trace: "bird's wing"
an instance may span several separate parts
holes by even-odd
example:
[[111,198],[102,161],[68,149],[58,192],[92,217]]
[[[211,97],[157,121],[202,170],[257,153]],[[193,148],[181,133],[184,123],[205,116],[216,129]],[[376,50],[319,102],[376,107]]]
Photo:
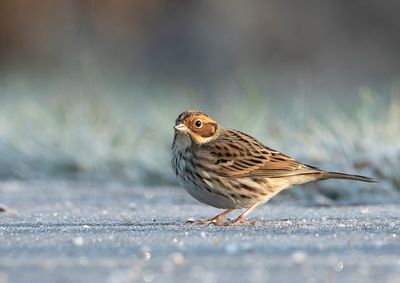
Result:
[[198,152],[200,159],[207,160],[208,165],[212,163],[209,169],[213,170],[217,175],[229,177],[263,177],[276,178],[303,174],[318,173],[322,171],[317,168],[306,165],[299,162],[292,158],[265,146],[260,142],[254,138],[237,130],[228,129],[215,140],[203,145]]

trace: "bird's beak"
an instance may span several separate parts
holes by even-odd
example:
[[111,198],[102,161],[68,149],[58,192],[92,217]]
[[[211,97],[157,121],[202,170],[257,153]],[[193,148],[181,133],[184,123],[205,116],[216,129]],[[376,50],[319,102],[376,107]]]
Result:
[[187,126],[182,123],[180,124],[179,124],[175,126],[174,127],[175,131],[178,133],[182,133],[182,134],[187,132],[188,129]]

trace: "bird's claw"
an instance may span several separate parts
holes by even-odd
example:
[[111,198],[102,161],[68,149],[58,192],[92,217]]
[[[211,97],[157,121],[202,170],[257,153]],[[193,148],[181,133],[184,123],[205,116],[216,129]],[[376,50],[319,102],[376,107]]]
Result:
[[231,226],[246,225],[250,225],[252,226],[256,225],[256,221],[252,221],[243,219],[234,219],[236,220],[229,221],[225,221],[221,223],[215,224],[217,226]]
[[187,223],[199,225],[208,225],[213,224],[216,226],[229,226],[246,225],[250,225],[254,226],[256,223],[256,221],[244,220],[246,219],[241,218],[237,218],[233,220],[223,221],[222,219],[212,218],[213,219],[203,220],[198,220],[194,221],[188,220]]

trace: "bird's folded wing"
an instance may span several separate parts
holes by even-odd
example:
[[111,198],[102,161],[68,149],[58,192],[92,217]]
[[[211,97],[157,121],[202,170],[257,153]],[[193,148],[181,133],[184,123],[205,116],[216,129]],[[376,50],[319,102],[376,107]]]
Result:
[[239,131],[228,129],[217,139],[207,144],[203,145],[199,151],[199,160],[207,160],[207,163],[212,171],[219,176],[232,177],[264,177],[275,178],[305,174],[318,173],[322,171],[317,168],[306,165],[299,162],[292,158],[265,146],[259,141],[252,137]]

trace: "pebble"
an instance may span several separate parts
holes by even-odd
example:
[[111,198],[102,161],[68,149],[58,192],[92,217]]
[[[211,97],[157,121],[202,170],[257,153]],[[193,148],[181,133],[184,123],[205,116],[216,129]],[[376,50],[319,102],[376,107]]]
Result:
[[73,243],[77,246],[82,246],[84,243],[84,239],[81,237],[76,237],[73,241]]
[[301,251],[297,251],[293,253],[292,253],[290,257],[293,262],[297,264],[299,264],[303,263],[306,259],[307,256],[305,252]]

